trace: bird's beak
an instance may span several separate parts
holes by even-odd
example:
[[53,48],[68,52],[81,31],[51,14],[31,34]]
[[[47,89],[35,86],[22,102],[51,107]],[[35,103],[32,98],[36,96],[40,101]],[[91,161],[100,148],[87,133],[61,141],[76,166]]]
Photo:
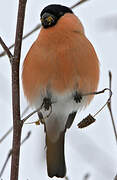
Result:
[[53,25],[51,24],[54,24],[55,20],[55,16],[49,13],[44,13],[40,20],[41,20],[42,26],[46,28]]

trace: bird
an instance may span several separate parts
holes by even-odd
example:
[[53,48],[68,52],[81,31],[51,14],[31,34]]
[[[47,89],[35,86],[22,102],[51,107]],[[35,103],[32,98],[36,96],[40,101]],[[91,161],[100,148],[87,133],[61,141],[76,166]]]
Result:
[[84,109],[90,103],[94,96],[93,95],[87,96],[83,96],[83,94],[92,92],[96,91],[98,87],[99,77],[99,61],[97,55],[93,46],[86,36],[84,30],[84,28],[80,20],[74,13],[70,8],[60,4],[50,4],[43,9],[40,14],[40,18],[42,26],[38,36],[34,43],[33,43],[26,56],[23,63],[22,74],[22,81],[24,93],[29,104],[36,109],[40,107],[43,103],[43,113],[39,114],[41,118],[51,110],[51,112],[44,121],[45,132],[47,171],[49,177],[55,177],[62,178],[66,176],[66,166],[64,150],[65,150],[64,143],[65,145],[65,133],[72,125],[77,113]]

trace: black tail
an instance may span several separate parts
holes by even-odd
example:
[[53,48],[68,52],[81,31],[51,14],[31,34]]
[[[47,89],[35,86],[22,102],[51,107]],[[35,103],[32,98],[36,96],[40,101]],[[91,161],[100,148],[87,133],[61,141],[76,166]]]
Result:
[[65,176],[66,172],[66,168],[64,154],[64,142],[65,132],[62,132],[57,140],[58,141],[53,142],[49,139],[47,135],[46,136],[46,140],[47,150],[46,154],[47,158],[47,164],[48,176],[52,178],[54,176],[63,178]]

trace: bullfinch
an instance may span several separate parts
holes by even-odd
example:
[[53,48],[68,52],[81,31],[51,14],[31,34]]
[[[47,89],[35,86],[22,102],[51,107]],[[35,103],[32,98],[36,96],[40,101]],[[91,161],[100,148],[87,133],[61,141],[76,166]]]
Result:
[[43,9],[40,15],[42,26],[39,35],[27,54],[23,64],[22,77],[23,87],[24,93],[30,105],[34,106],[37,110],[43,103],[44,105],[44,114],[52,108],[52,112],[50,114],[45,120],[46,146],[47,171],[49,177],[65,177],[66,173],[66,167],[64,153],[64,148],[65,134],[66,130],[70,128],[78,110],[80,110],[88,105],[92,101],[93,96],[84,96],[82,94],[96,91],[97,89],[99,78],[99,62],[95,51],[92,45],[85,35],[83,26],[79,19],[73,12],[70,8],[57,4],[49,5]]

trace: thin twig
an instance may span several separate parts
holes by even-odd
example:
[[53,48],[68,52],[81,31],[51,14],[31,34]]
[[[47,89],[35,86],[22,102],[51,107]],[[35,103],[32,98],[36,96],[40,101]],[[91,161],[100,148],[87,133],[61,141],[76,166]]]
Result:
[[[96,114],[92,117],[98,116],[96,115],[98,114],[107,106],[108,106],[109,101],[110,102],[112,95],[112,90],[109,88],[105,88],[104,91],[102,89],[102,92],[105,92],[107,90],[109,90],[109,97],[106,103],[99,109],[97,113],[94,113]],[[100,92],[101,92],[101,91],[100,90]]]
[[41,110],[41,108],[40,108],[36,110],[35,110],[28,115],[23,119],[22,120],[23,123],[33,115],[39,111],[37,110]]
[[[113,115],[112,111],[111,102],[111,98],[110,98],[107,104],[107,105],[111,118],[113,129],[115,135],[116,145],[117,143],[117,133],[115,124]],[[112,74],[110,70],[109,73],[109,88],[112,89]]]
[[72,9],[90,0],[82,0],[78,2],[72,6],[71,5],[71,9]]
[[[32,34],[36,31],[41,27],[41,24],[39,24],[35,27],[33,28],[35,29],[33,29],[25,35],[24,36],[22,39],[23,40],[30,36]],[[79,1],[70,7],[72,9],[82,4],[87,1],[89,0],[82,0],[80,1]],[[0,57],[4,56],[6,53],[5,51],[4,51],[0,53]],[[8,48],[9,50],[14,47],[15,44],[13,44]]]
[[12,148],[11,151],[10,149],[6,159],[0,172],[0,178],[2,176],[8,162],[10,158],[12,153]]
[[32,112],[23,119],[21,120],[23,123],[33,115],[41,110],[43,106],[43,102],[42,104],[39,108]]
[[2,137],[0,140],[0,142],[1,144],[3,140],[4,141],[5,138],[12,132],[13,128],[12,126]]
[[108,101],[109,103],[112,96],[112,92],[111,89],[107,88],[106,88],[101,91],[95,92],[91,92],[83,94],[82,96],[92,95],[96,95],[101,94],[105,92],[107,89],[109,92],[109,97],[105,104],[96,112],[93,116],[90,114],[81,121],[79,122],[77,126],[80,128],[84,128],[90,125],[96,121],[96,119],[94,117],[98,115],[108,104]]
[[3,41],[1,37],[0,38],[0,43],[3,48],[5,52],[5,55],[6,53],[9,58],[11,64],[12,58],[13,60],[13,55],[11,53],[9,49],[6,45],[4,41]]
[[[8,162],[12,154],[12,149],[10,149],[6,159],[0,172],[0,179],[1,177],[2,176]],[[29,131],[26,136],[22,141],[20,145],[24,144],[25,141],[30,137],[31,133],[31,131]]]
[[38,109],[29,114],[28,116],[24,118],[23,123],[34,114],[37,113],[38,113],[39,120],[27,123],[24,124],[33,124],[40,125],[40,123],[43,124],[45,124],[45,121],[48,117],[49,119],[50,114],[51,116],[52,110],[52,104],[50,107],[50,111],[44,118],[42,112],[40,111],[43,107],[43,103],[42,106]]
[[82,96],[95,95],[101,94],[108,90],[110,93],[110,98],[112,96],[112,92],[111,89],[107,88],[104,88],[103,90],[95,92],[92,92],[81,94]]
[[20,145],[22,145],[26,142],[24,141],[28,141],[27,140],[30,136],[31,135],[31,131],[29,131],[26,136],[22,141]]
[[107,105],[108,101],[96,112],[93,116],[93,117],[97,116]]

